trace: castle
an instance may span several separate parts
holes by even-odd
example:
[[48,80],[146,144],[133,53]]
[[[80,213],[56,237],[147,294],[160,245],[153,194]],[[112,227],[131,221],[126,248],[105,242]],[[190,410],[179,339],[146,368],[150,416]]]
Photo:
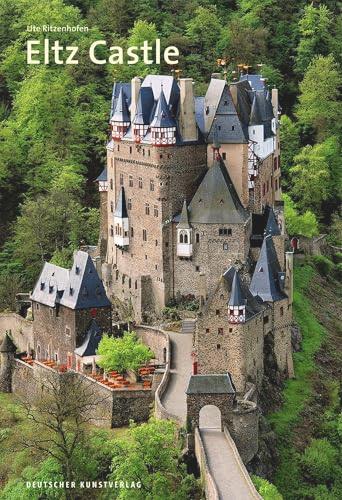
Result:
[[201,304],[194,341],[194,373],[205,374],[231,372],[238,393],[242,393],[250,382],[260,388],[264,372],[264,351],[271,348],[280,373],[287,377],[293,374],[290,334],[292,315],[292,253],[285,253],[285,227],[281,194],[278,91],[274,88],[271,92],[260,75],[242,75],[239,81],[230,84],[214,74],[204,97],[194,97],[192,79],[167,76],[149,75],[145,79],[133,78],[131,84],[114,83],[110,119],[111,136],[107,146],[107,167],[97,179],[101,198],[101,229],[100,242],[103,280],[108,293],[132,308],[137,321],[144,320],[148,313],[158,315],[164,306],[187,296],[194,296]]
[[[14,341],[6,334],[0,346],[0,391],[19,391],[29,378],[29,365],[40,371],[44,363],[87,375],[96,373],[96,350],[103,332],[112,332],[113,314],[120,315],[120,305],[130,311],[137,325],[158,319],[164,307],[171,302],[179,303],[186,297],[194,298],[199,305],[193,337],[192,372],[186,392],[188,417],[196,428],[199,424],[199,414],[203,406],[213,404],[220,408],[223,430],[227,426],[246,464],[255,454],[258,447],[258,417],[257,402],[264,376],[272,367],[282,379],[293,376],[291,333],[293,290],[293,254],[286,251],[286,237],[281,188],[278,89],[270,91],[260,75],[241,75],[240,80],[230,84],[215,73],[211,79],[205,96],[195,98],[192,79],[155,75],[132,79],[131,83],[114,83],[110,115],[110,136],[107,146],[107,166],[97,179],[100,195],[100,233],[97,260],[82,250],[75,253],[71,270],[45,263],[30,298],[32,305],[32,332],[21,337],[21,326]],[[141,421],[147,418],[152,395],[142,390],[128,391],[124,388],[104,387],[111,394],[110,405],[105,409],[110,425],[124,425],[131,418]],[[160,362],[169,370],[170,342],[167,333],[157,329],[140,327],[140,336],[151,346]],[[164,417],[167,413],[158,394],[165,390],[167,377],[156,379],[156,413]],[[16,347],[30,357],[13,361]]]

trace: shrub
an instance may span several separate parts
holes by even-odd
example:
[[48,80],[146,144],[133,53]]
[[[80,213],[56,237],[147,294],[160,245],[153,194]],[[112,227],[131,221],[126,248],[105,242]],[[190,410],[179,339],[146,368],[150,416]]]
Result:
[[341,281],[342,279],[342,262],[340,263],[338,263],[335,267],[335,276],[337,280]]
[[338,264],[342,263],[342,252],[336,252],[333,256],[333,261],[337,264]]
[[283,500],[282,496],[279,492],[275,485],[274,485],[265,479],[262,478],[258,476],[253,475],[252,480],[257,490],[264,500]]
[[180,317],[176,307],[164,307],[162,310],[162,315],[164,319],[168,319],[176,321],[180,320]]
[[334,478],[335,472],[335,465],[338,455],[338,451],[330,444],[328,440],[324,438],[325,439],[313,439],[310,445],[306,448],[301,460],[304,471],[317,481],[322,482],[326,482]]
[[328,258],[322,255],[317,255],[312,258],[313,262],[319,273],[323,276],[327,276],[333,272],[334,266],[333,262]]

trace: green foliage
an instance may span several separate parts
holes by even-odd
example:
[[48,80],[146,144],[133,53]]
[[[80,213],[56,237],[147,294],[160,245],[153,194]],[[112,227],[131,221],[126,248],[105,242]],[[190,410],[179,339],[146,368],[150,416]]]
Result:
[[108,335],[104,335],[99,344],[97,353],[100,357],[98,361],[98,365],[107,371],[116,370],[123,373],[129,370],[137,371],[140,366],[149,362],[154,356],[153,352],[139,340],[134,332],[125,332],[122,338],[109,337]]
[[164,319],[168,319],[176,321],[180,320],[180,316],[178,311],[176,307],[171,306],[167,306],[162,309],[162,315]]
[[308,447],[306,448],[301,460],[304,471],[309,473],[312,478],[319,482],[326,482],[331,480],[334,476],[335,465],[338,455],[338,450],[331,445],[327,439],[313,439]]
[[198,486],[193,476],[189,476],[186,472],[185,466],[179,464],[179,457],[181,450],[181,443],[178,437],[177,425],[173,421],[152,419],[147,423],[137,426],[133,425],[129,432],[129,439],[115,441],[110,480],[121,480],[124,476],[127,481],[141,481],[142,485],[141,489],[113,491],[111,498],[134,500],[151,500],[155,499],[182,500],[193,498]]
[[294,165],[294,159],[299,152],[300,148],[300,136],[298,126],[293,120],[286,115],[282,115],[280,122],[280,130],[281,152],[281,166],[283,183],[285,181],[287,186],[289,177],[289,172],[290,168]]
[[330,275],[335,267],[333,262],[328,258],[323,255],[316,255],[312,257],[312,260],[315,266],[321,275],[326,276]]
[[339,88],[341,84],[341,77],[335,61],[332,55],[324,57],[322,56],[315,57],[310,64],[300,85],[299,103],[296,111],[296,115],[301,123],[306,126],[311,127],[315,130],[316,134],[319,139],[327,137],[329,132],[334,133],[339,129],[341,121],[341,104],[338,100],[339,92]]
[[320,5],[316,7],[312,4],[305,6],[303,16],[299,22],[300,40],[297,50],[296,63],[296,69],[298,73],[303,74],[309,65],[314,56],[328,54],[331,40],[332,14],[326,5]]
[[16,296],[22,289],[22,281],[19,275],[7,272],[6,274],[0,274],[0,312],[7,309],[13,311],[15,310]]
[[284,210],[286,225],[287,230],[290,236],[296,236],[300,235],[308,237],[312,237],[319,234],[317,221],[316,217],[312,212],[308,210],[303,214],[299,214],[296,205],[293,201],[288,194],[283,194],[282,198],[284,202]]
[[257,490],[260,494],[264,500],[283,500],[283,496],[280,494],[275,485],[271,484],[270,482],[263,478],[253,475],[252,480]]

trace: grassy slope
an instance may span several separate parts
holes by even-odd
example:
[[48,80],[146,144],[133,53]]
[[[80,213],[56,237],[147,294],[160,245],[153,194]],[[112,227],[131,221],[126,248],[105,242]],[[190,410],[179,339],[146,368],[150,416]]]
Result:
[[[303,480],[298,458],[299,452],[303,450],[319,425],[320,417],[324,411],[331,403],[330,388],[334,386],[334,361],[338,366],[334,344],[338,345],[335,329],[338,313],[334,304],[334,287],[325,282],[310,265],[300,265],[296,264],[295,272],[294,316],[300,327],[303,339],[301,351],[294,354],[294,363],[296,378],[288,381],[283,391],[284,403],[280,410],[269,416],[279,440],[279,447],[280,463],[273,481],[286,500],[299,499],[298,490]],[[322,365],[327,362],[331,362],[332,369],[330,374],[325,373],[326,369]],[[322,364],[320,356],[321,352],[330,353],[330,358],[326,359]],[[330,319],[326,323],[325,311]],[[328,329],[322,326],[322,322],[328,325]],[[324,378],[324,386],[321,384]]]

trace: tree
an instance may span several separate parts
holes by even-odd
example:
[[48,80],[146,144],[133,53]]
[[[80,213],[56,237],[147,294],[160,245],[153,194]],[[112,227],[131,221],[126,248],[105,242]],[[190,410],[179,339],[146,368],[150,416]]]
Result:
[[97,353],[100,357],[98,361],[98,365],[107,371],[116,370],[122,373],[128,370],[132,370],[137,371],[140,366],[150,361],[154,356],[153,352],[139,340],[134,332],[125,332],[122,338],[109,337],[108,335],[104,335],[99,344]]
[[299,44],[297,48],[297,54],[295,63],[297,72],[302,75],[304,74],[314,56],[321,55],[326,56],[329,52],[331,37],[332,14],[326,5],[320,5],[316,7],[312,4],[305,6],[303,16],[299,22],[299,31],[301,36]]
[[306,448],[301,460],[304,471],[310,475],[315,480],[321,482],[327,482],[334,478],[335,466],[338,455],[338,450],[331,445],[327,439],[312,439],[310,445]]
[[307,210],[304,214],[300,215],[297,210],[296,204],[293,201],[288,194],[283,194],[282,196],[284,203],[284,212],[287,230],[290,236],[301,235],[308,237],[312,237],[319,234],[317,220],[315,216],[311,211]]
[[337,133],[340,128],[341,118],[341,104],[338,100],[339,94],[339,88],[341,84],[341,77],[333,57],[330,55],[326,57],[320,56],[313,59],[306,72],[303,80],[300,85],[299,103],[296,110],[296,116],[303,125],[314,128],[318,140],[324,139],[330,132]]
[[283,500],[283,496],[280,494],[275,485],[274,485],[265,479],[257,476],[253,474],[252,479],[252,480],[257,490],[260,494],[264,500]]
[[141,481],[141,488],[134,490],[114,490],[110,498],[117,498],[121,500],[151,500],[155,499],[184,500],[188,498],[194,498],[197,487],[194,477],[187,474],[185,467],[179,464],[179,458],[181,450],[181,442],[178,437],[177,425],[173,421],[152,419],[148,422],[138,426],[134,425],[130,428],[128,439],[115,441],[110,480],[119,480],[125,477],[126,481]]
[[[89,459],[91,455],[84,456],[84,452],[87,448],[87,427],[94,417],[94,412],[99,404],[106,399],[99,396],[94,385],[72,372],[67,372],[62,374],[52,373],[38,380],[41,390],[33,402],[31,398],[21,400],[28,419],[32,421],[36,429],[35,433],[31,438],[23,440],[22,447],[40,451],[44,456],[49,457],[57,464],[65,481],[75,481],[79,476],[79,472],[90,465]],[[75,498],[76,491],[65,489],[66,500]],[[92,471],[95,465],[91,463]]]
[[293,121],[286,115],[282,115],[280,122],[280,130],[281,152],[281,163],[282,177],[283,181],[287,184],[289,179],[289,170],[293,165],[293,161],[295,157],[299,152],[300,148],[300,139],[299,132],[297,124]]
[[8,309],[15,312],[16,298],[16,294],[20,292],[22,288],[22,282],[20,276],[16,274],[9,273],[0,274],[0,311]]

